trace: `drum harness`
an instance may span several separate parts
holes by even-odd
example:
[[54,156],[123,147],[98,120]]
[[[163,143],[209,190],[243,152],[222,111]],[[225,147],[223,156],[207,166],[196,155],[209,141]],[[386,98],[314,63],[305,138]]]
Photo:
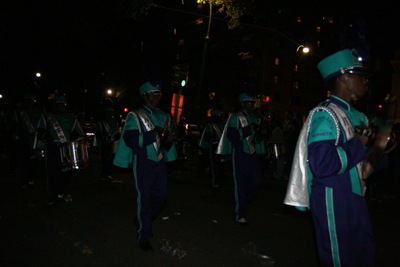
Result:
[[53,114],[46,114],[56,133],[61,143],[65,143],[68,142],[67,138],[66,138],[63,130],[61,126],[56,118]]

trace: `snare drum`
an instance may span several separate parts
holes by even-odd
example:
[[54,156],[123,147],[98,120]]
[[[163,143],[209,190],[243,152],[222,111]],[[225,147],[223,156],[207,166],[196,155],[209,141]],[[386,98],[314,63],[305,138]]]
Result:
[[88,151],[86,141],[82,138],[80,138],[80,139],[62,144],[60,148],[60,152],[62,165],[64,167],[70,167],[76,169],[84,168],[88,163],[89,162]]

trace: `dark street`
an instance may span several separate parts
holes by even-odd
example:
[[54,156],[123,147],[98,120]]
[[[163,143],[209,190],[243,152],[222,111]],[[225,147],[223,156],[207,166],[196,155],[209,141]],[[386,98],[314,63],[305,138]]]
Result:
[[[206,186],[205,182],[197,178],[195,165],[196,159],[177,165],[170,175],[168,185],[168,200],[164,209],[153,225],[153,235],[151,242],[154,248],[154,252],[142,252],[135,242],[136,230],[132,223],[136,210],[136,200],[132,170],[114,169],[114,181],[105,183],[98,178],[100,163],[98,150],[92,149],[90,153],[90,163],[88,167],[74,175],[68,190],[73,198],[72,202],[59,203],[55,208],[48,208],[45,202],[45,184],[44,161],[40,159],[38,176],[34,188],[22,193],[18,186],[18,177],[4,176],[6,161],[2,158],[1,199],[1,229],[2,235],[1,266],[187,266],[264,266],[268,265],[258,255],[270,256],[275,262],[274,266],[318,266],[311,221],[310,213],[297,211],[282,204],[287,182],[283,180],[263,179],[262,187],[255,201],[248,207],[248,226],[237,225],[233,219],[232,192],[233,188],[232,179],[228,171],[221,188],[216,190]],[[398,247],[400,239],[397,229],[400,221],[399,213],[399,200],[385,199],[380,203],[370,203],[370,212],[377,244],[376,257],[376,266],[396,266],[399,261]],[[168,244],[176,245],[177,249],[175,255],[168,251]]]

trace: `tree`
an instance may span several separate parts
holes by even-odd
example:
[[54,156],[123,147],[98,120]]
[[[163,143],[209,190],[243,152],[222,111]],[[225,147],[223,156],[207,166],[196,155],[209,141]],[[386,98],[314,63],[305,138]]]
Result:
[[[239,21],[242,16],[249,14],[250,6],[254,1],[246,0],[197,0],[197,4],[210,4],[218,7],[218,12],[225,13],[228,20],[228,29],[234,29],[240,25]],[[135,19],[140,19],[144,16],[148,14],[149,10],[154,6],[162,6],[164,3],[164,1],[150,0],[120,0],[118,6],[119,13],[123,14],[124,16],[131,17]],[[157,5],[158,1],[161,5]],[[182,0],[182,5],[185,2]]]
[[223,13],[225,13],[227,18],[229,19],[228,22],[228,27],[229,29],[233,29],[240,25],[239,21],[240,19],[243,15],[248,14],[248,5],[249,1],[237,0],[198,0],[196,1],[200,4],[204,4],[208,3],[214,6],[218,6],[219,7],[218,12]]

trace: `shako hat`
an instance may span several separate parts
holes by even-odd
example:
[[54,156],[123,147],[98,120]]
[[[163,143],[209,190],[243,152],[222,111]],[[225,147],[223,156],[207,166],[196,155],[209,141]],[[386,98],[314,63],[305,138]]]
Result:
[[368,75],[368,71],[364,68],[362,63],[362,59],[356,49],[344,49],[333,54],[320,61],[317,67],[320,72],[325,80],[327,81],[333,78],[342,74],[349,73],[354,73],[362,75]]
[[159,92],[161,95],[161,90],[159,85],[157,85],[153,86],[150,82],[146,82],[141,86],[139,90],[140,90],[140,95],[143,96],[146,92],[147,94]]

